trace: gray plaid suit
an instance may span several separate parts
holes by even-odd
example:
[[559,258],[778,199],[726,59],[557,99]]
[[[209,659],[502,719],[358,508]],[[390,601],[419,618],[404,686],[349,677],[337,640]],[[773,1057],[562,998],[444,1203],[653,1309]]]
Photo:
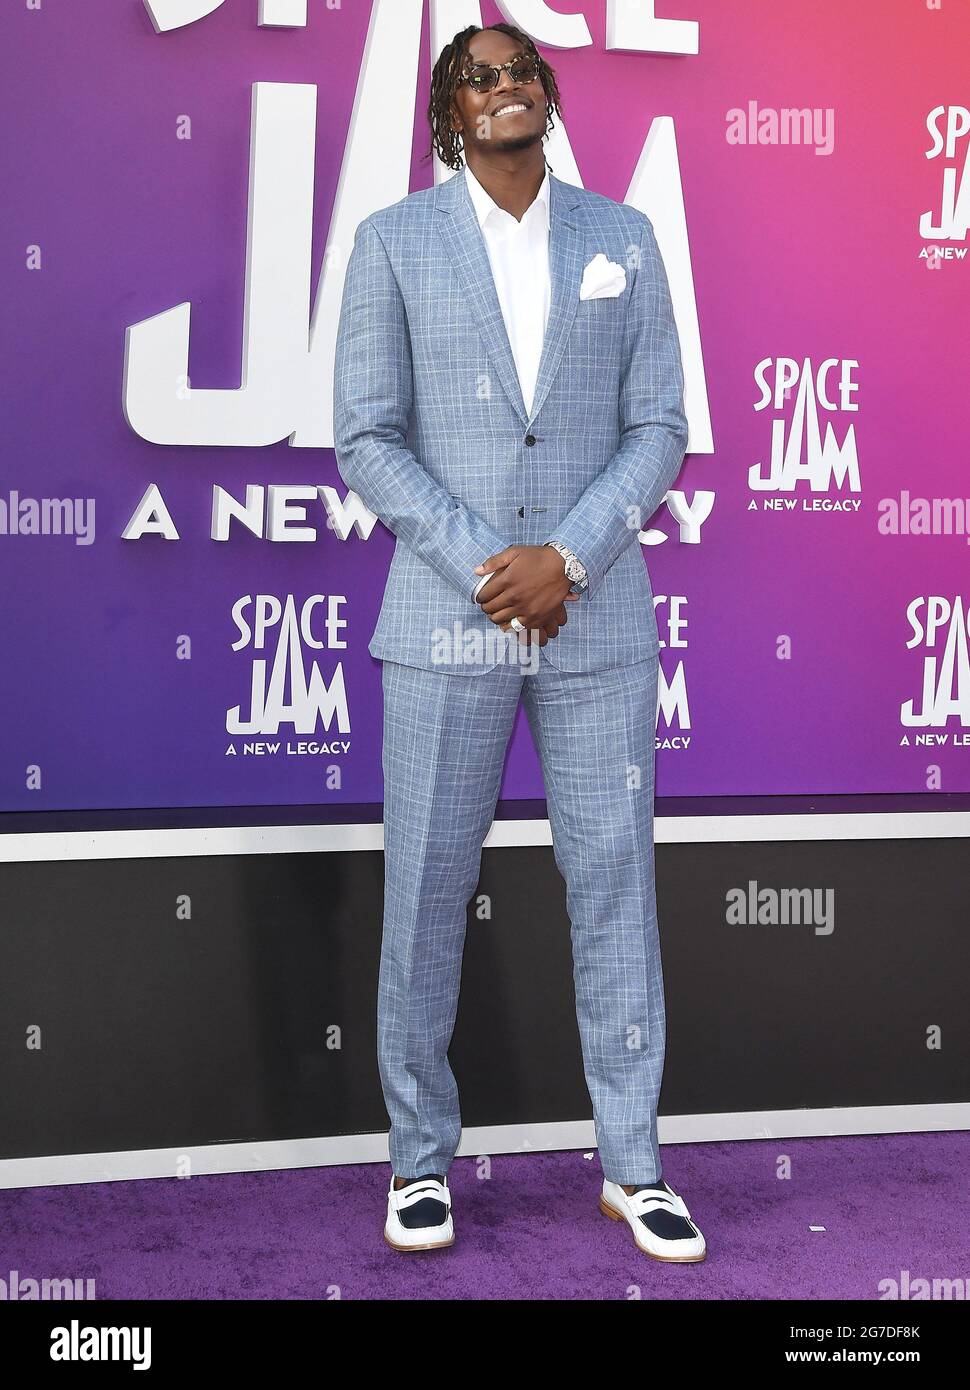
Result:
[[[398,538],[370,653],[384,661],[385,910],[379,991],[378,1056],[390,1120],[390,1157],[398,1177],[448,1172],[461,1136],[457,1089],[446,1055],[455,1021],[467,903],[475,888],[518,701],[522,697],[542,765],[557,863],[566,881],[580,1036],[604,1175],[617,1183],[648,1183],[661,1175],[655,1113],[664,1061],[665,1021],[654,880],[653,835],[654,752],[659,646],[650,582],[637,538],[679,473],[687,442],[680,349],[665,272],[649,218],[633,208],[550,177],[550,311],[531,415],[527,415],[485,245],[462,171],[436,187],[418,191],[362,220],[348,264],[337,338],[334,383],[335,449],[339,473]],[[538,544],[559,539],[579,556],[589,575],[588,588],[530,672],[513,658],[523,650],[473,603],[477,563],[512,544]],[[627,286],[618,297],[579,299],[584,267],[599,252],[626,269]]]

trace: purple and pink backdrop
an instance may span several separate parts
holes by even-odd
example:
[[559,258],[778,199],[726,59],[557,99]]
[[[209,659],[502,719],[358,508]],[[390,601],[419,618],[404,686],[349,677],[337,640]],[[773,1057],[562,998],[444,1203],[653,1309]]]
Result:
[[[565,129],[584,185],[623,201],[653,120],[669,115],[675,127],[713,449],[689,454],[675,490],[701,521],[692,529],[661,507],[644,551],[658,604],[665,703],[658,713],[658,795],[834,793],[970,789],[970,668],[966,630],[970,525],[965,453],[970,424],[966,372],[970,7],[966,0],[802,0],[657,0],[658,15],[699,23],[697,54],[607,51],[607,0],[550,0],[546,10],[586,16],[592,45],[543,51],[558,73]],[[364,802],[381,800],[380,666],[367,653],[394,540],[382,526],[341,539],[319,503],[306,506],[312,543],[277,544],[234,524],[225,543],[209,536],[215,486],[243,500],[247,485],[310,484],[346,493],[329,448],[157,445],[136,434],[122,408],[126,328],[190,301],[192,388],[239,388],[253,83],[313,84],[317,96],[311,284],[319,278],[372,10],[371,0],[311,1],[305,26],[259,28],[257,0],[229,0],[185,27],[157,33],[141,0],[9,0],[0,14],[4,109],[2,188],[3,389],[0,560],[4,619],[0,810]],[[229,710],[248,720],[256,660],[277,661],[279,628],[261,652],[241,646],[232,608],[246,595],[292,596],[298,611],[316,595],[342,595],[345,649],[296,644],[303,678],[344,676],[350,731],[230,733]],[[432,183],[425,110],[431,63],[427,14],[423,19],[410,189]],[[542,795],[538,765],[521,711],[502,790],[511,799]],[[179,536],[123,536],[150,486],[157,487]],[[51,501],[68,502],[76,535],[57,533]],[[506,17],[484,2],[483,24]]]

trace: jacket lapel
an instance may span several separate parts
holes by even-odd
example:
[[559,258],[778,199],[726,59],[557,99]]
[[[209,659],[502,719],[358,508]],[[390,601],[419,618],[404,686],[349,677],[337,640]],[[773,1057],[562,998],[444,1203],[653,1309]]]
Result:
[[499,381],[525,425],[538,414],[560,366],[568,335],[576,315],[583,270],[584,236],[575,210],[581,200],[573,187],[550,175],[550,220],[549,253],[551,286],[550,307],[531,415],[526,412],[514,359],[494,283],[486,245],[466,183],[464,168],[436,188],[437,222],[443,242],[457,274],[468,313],[474,318]]

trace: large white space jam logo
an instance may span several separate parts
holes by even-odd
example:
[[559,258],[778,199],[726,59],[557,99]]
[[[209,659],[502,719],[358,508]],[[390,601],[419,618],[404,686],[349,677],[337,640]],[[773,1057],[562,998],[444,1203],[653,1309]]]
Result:
[[[921,647],[924,651],[921,707],[917,710],[911,698],[901,705],[901,723],[908,727],[944,730],[949,719],[957,717],[964,728],[970,726],[970,658],[968,654],[968,614],[963,597],[921,596],[911,600],[906,613],[912,633],[906,644],[908,650]],[[970,735],[954,732],[934,735],[917,735],[913,742],[915,746],[928,743],[970,746]],[[909,746],[911,741],[905,734],[899,746]]]
[[[819,410],[829,416],[858,412],[858,402],[853,399],[859,384],[851,378],[859,364],[856,360],[827,358],[815,369],[809,356],[801,362],[787,357],[761,359],[754,369],[754,379],[762,394],[754,405],[755,412],[772,410],[769,464],[765,473],[761,461],[748,468],[748,480],[751,491],[790,495],[762,499],[761,511],[859,511],[860,498],[832,496],[833,492],[861,490],[854,423],[848,423],[840,443],[830,418],[825,420],[824,436],[821,429]],[[747,510],[759,510],[759,502],[752,500]],[[795,497],[796,491],[816,495]]]
[[[363,12],[368,23],[349,115],[336,115],[324,73],[326,121],[319,131],[337,160],[336,190],[315,277],[314,175],[320,160],[317,83],[257,81],[252,84],[245,264],[242,288],[242,355],[236,385],[207,387],[189,377],[190,346],[197,308],[185,298],[126,328],[122,404],[128,427],[144,440],[167,447],[263,448],[287,440],[292,447],[332,449],[335,346],[346,270],[358,226],[369,215],[409,194],[422,53],[433,62],[462,25],[481,19],[480,6],[459,0],[343,0],[343,11]],[[714,448],[674,117],[655,115],[644,130],[623,201],[650,216],[667,267],[684,368],[690,454],[713,453]],[[302,32],[320,34],[327,23],[345,25],[335,0],[144,0],[161,45],[173,29],[189,63],[193,42],[202,50],[210,15],[234,13],[248,28],[256,12],[267,62],[282,44],[291,57]],[[656,0],[602,0],[597,18],[605,8],[604,47],[609,54],[699,54],[699,21],[658,16]],[[500,0],[501,15],[544,47],[580,53],[595,44],[579,3],[568,14],[547,6],[546,0]],[[567,184],[583,186],[566,125],[558,121],[549,136],[548,161]],[[192,139],[191,119],[182,111],[177,138]],[[434,157],[435,184],[456,175]],[[158,188],[160,206],[178,191]],[[114,7],[128,11],[138,0]]]
[[[346,641],[339,635],[348,623],[338,613],[347,598],[337,595],[310,595],[298,610],[293,595],[288,594],[283,602],[274,594],[243,595],[234,605],[231,613],[240,636],[232,644],[233,652],[249,648],[253,653],[249,718],[243,720],[239,704],[227,711],[226,732],[237,735],[275,735],[284,724],[290,727],[294,735],[314,735],[320,726],[327,732],[335,720],[339,733],[351,732],[342,663],[338,661],[327,683],[315,659],[310,661],[309,679],[304,664],[304,647],[315,650],[346,649]],[[285,753],[347,753],[350,741],[287,743]],[[244,752],[276,753],[283,744],[243,748]],[[271,659],[258,654],[271,651]],[[239,751],[230,745],[229,754]]]
[[[970,110],[964,106],[940,106],[934,108],[927,116],[926,125],[931,138],[931,146],[925,153],[926,160],[941,160],[942,186],[940,211],[935,221],[933,211],[922,212],[918,228],[922,238],[943,241],[966,241],[970,216]],[[958,259],[966,258],[967,250],[966,246],[960,248],[948,248],[944,255],[947,260],[953,255]]]

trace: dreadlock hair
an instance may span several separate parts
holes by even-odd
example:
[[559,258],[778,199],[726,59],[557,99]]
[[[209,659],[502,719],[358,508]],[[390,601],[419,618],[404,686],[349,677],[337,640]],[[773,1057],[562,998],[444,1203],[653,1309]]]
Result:
[[433,67],[427,116],[431,130],[431,144],[424,160],[430,159],[435,150],[443,163],[452,170],[461,170],[463,162],[461,153],[462,135],[452,127],[452,103],[459,86],[462,70],[466,57],[466,46],[471,37],[487,29],[501,32],[518,41],[539,64],[539,76],[545,93],[547,112],[547,133],[554,128],[553,112],[561,117],[560,96],[554,72],[536,48],[531,38],[516,26],[506,23],[482,27],[472,25],[457,33],[451,42],[444,47]]

